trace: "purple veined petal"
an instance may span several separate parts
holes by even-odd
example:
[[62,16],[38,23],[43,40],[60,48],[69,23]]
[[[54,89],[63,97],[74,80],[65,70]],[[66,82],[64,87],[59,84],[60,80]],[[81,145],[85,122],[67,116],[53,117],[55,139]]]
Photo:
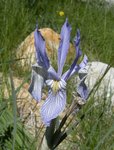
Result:
[[67,83],[62,79],[61,78],[59,88],[66,89],[66,85]]
[[[83,100],[86,100],[88,98],[89,92],[87,87],[85,83],[85,80],[87,76],[87,72],[88,73],[86,69],[85,68],[81,68],[79,72],[79,75],[80,81],[79,85],[77,89],[77,92]],[[84,66],[83,64],[82,66]]]
[[48,69],[50,64],[49,65],[49,60],[47,55],[46,52],[45,41],[40,32],[41,31],[38,31],[37,27],[34,33],[35,42],[36,54],[37,63],[43,67],[47,69]]
[[62,76],[61,78],[66,81],[70,78],[75,72],[75,69],[73,69],[72,73],[70,75],[67,79],[67,80],[66,79],[66,78],[69,73],[70,69],[68,69]]
[[58,75],[52,66],[50,65],[49,69],[47,70],[48,74],[48,79],[51,79],[59,81],[60,79]]
[[82,54],[82,53],[79,47],[80,43],[80,32],[81,31],[77,30],[77,34],[75,38],[74,43],[76,51],[76,57],[73,62],[70,68],[66,74],[66,76],[64,78],[65,81],[68,80],[72,73],[73,71],[74,73],[74,68],[77,67],[76,63],[77,63],[79,59]]
[[74,69],[72,71],[69,76],[68,78],[68,75],[70,71],[70,69],[65,72],[62,76],[62,79],[65,79],[63,80],[67,79],[67,80],[76,73],[78,73],[80,69],[81,69],[85,68],[88,62],[88,58],[85,54],[84,57],[82,61],[79,65],[75,65]]
[[51,91],[50,93],[49,91],[49,94],[46,100],[41,109],[41,116],[43,121],[46,126],[49,126],[52,119],[56,118],[64,109],[66,104],[66,90],[59,90],[56,94]]
[[74,40],[74,44],[76,51],[76,57],[78,58],[82,55],[82,51],[80,49],[80,33],[79,29],[77,29],[77,33],[75,39]]
[[61,78],[66,81],[70,78],[75,74],[78,73],[79,69],[80,69],[79,65],[75,65],[75,67],[70,74],[68,78],[68,76],[70,69],[65,72],[62,76]]
[[71,27],[68,22],[68,20],[67,18],[63,26],[62,27],[60,37],[60,42],[58,52],[58,75],[61,76],[64,64],[65,63],[67,54],[69,49],[70,43],[70,37]]
[[83,100],[86,100],[88,98],[89,92],[87,87],[85,83],[84,84],[84,80],[82,81],[81,81],[77,89],[77,92]]
[[39,102],[41,100],[42,90],[44,83],[44,78],[38,74],[33,70],[32,71],[31,83],[30,86],[28,90],[33,97],[33,98]]
[[83,68],[85,68],[88,62],[88,58],[85,54],[84,57],[82,61],[79,65],[80,69]]
[[77,33],[75,39],[74,39],[76,47],[77,46],[79,46],[80,42],[80,31],[81,30],[77,29]]
[[[87,75],[88,71],[88,69],[86,67],[88,63],[88,58],[85,54],[84,57],[81,63],[75,67],[75,72],[78,73],[79,73],[80,79],[81,79]],[[84,75],[81,75],[82,74]]]
[[79,69],[78,72],[80,80],[85,81],[86,77],[88,73],[88,68],[89,70],[87,63],[88,65],[88,58],[85,54],[84,57],[82,61],[79,65]]

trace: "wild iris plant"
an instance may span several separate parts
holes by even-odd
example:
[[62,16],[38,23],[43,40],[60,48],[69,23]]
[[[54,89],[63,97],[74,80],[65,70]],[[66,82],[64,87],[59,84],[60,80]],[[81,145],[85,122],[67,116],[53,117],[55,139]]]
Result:
[[[46,126],[50,126],[51,120],[52,120],[58,116],[64,109],[66,104],[66,88],[67,80],[76,73],[77,73],[86,66],[88,60],[86,54],[84,57],[81,63],[77,65],[77,62],[82,54],[82,53],[79,47],[80,43],[80,34],[79,30],[77,30],[77,34],[74,40],[74,44],[76,51],[76,56],[70,68],[66,72],[62,74],[63,69],[68,52],[70,43],[70,39],[71,27],[68,22],[68,18],[62,27],[60,37],[60,44],[58,50],[58,69],[57,73],[51,65],[48,57],[46,53],[45,41],[42,36],[40,32],[37,27],[34,33],[35,43],[36,53],[36,57],[37,63],[32,66],[32,71],[31,84],[29,90],[29,91],[35,100],[36,99],[39,103],[40,99],[41,101],[42,89],[45,85],[49,87],[48,96],[43,105],[41,108],[41,116],[43,121]],[[80,75],[80,83],[77,90],[78,94],[81,96],[84,101],[86,100],[88,95],[88,91],[86,86],[84,82],[85,78],[86,77],[82,75],[81,77]]]

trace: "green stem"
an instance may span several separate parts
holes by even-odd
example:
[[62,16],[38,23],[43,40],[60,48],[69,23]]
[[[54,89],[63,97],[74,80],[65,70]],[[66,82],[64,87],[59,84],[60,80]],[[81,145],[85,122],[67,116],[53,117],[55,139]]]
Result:
[[50,126],[46,128],[45,135],[42,142],[41,149],[42,150],[52,150],[53,144],[53,137],[55,130],[57,127],[58,118],[56,118],[52,120]]

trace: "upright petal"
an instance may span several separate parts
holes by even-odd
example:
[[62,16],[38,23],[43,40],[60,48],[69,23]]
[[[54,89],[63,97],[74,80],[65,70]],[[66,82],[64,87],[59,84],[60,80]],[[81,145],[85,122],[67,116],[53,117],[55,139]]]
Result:
[[61,30],[60,39],[60,43],[58,51],[58,75],[61,76],[63,68],[65,62],[69,47],[70,43],[70,37],[71,27],[68,22],[68,20],[67,18]]
[[45,41],[40,32],[41,31],[38,31],[37,27],[34,33],[35,42],[36,54],[37,63],[43,67],[47,69],[49,68],[49,60],[46,53]]
[[82,54],[82,53],[79,47],[80,45],[80,32],[81,31],[77,30],[77,34],[75,38],[74,43],[76,51],[76,56],[69,70],[68,70],[64,79],[65,81],[68,80],[68,79],[71,75],[73,71],[74,73],[74,68],[77,67],[75,68],[79,68],[78,65],[76,65],[79,59]]
[[33,70],[32,71],[31,83],[30,86],[28,90],[33,97],[33,98],[39,102],[41,100],[42,90],[44,83],[44,78]]
[[59,90],[56,94],[51,91],[50,90],[49,95],[42,107],[41,110],[41,116],[45,125],[48,126],[50,125],[51,120],[55,118],[64,110],[66,103],[66,91],[64,90]]

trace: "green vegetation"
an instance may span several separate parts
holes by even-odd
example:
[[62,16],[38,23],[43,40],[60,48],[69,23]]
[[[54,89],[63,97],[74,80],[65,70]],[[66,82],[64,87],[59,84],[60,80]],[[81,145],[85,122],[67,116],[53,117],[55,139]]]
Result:
[[[107,3],[89,0],[87,2],[83,2],[80,0],[41,0],[43,1],[35,0],[0,0],[0,71],[3,73],[3,77],[0,75],[0,150],[12,149],[19,150],[23,149],[24,150],[29,149],[34,150],[36,145],[31,143],[35,141],[34,139],[24,126],[24,125],[20,120],[18,113],[16,114],[15,95],[21,87],[15,92],[15,89],[7,82],[9,74],[11,75],[11,82],[12,80],[12,75],[11,73],[12,69],[14,74],[19,71],[17,67],[14,71],[14,66],[17,62],[15,59],[16,50],[19,45],[35,28],[37,20],[39,28],[50,27],[60,34],[60,29],[67,16],[72,27],[72,42],[76,32],[76,29],[79,28],[81,32],[81,46],[84,53],[86,53],[90,61],[98,60],[110,64],[114,67],[114,51],[113,53],[114,45],[114,6],[109,6],[105,4]],[[101,98],[99,105],[95,106],[93,97],[87,104],[81,111],[78,115],[79,118],[82,114],[86,114],[84,118],[79,125],[72,134],[72,138],[69,142],[70,147],[68,149],[90,150],[114,150],[114,145],[113,141],[114,137],[114,115],[106,113],[107,109],[108,109]],[[4,92],[5,84],[9,90],[9,97],[6,99],[4,96]],[[60,11],[64,12],[63,16],[58,15]],[[24,74],[22,78],[26,79],[26,74]],[[39,139],[35,139],[36,141]],[[1,81],[4,80],[4,82]]]

